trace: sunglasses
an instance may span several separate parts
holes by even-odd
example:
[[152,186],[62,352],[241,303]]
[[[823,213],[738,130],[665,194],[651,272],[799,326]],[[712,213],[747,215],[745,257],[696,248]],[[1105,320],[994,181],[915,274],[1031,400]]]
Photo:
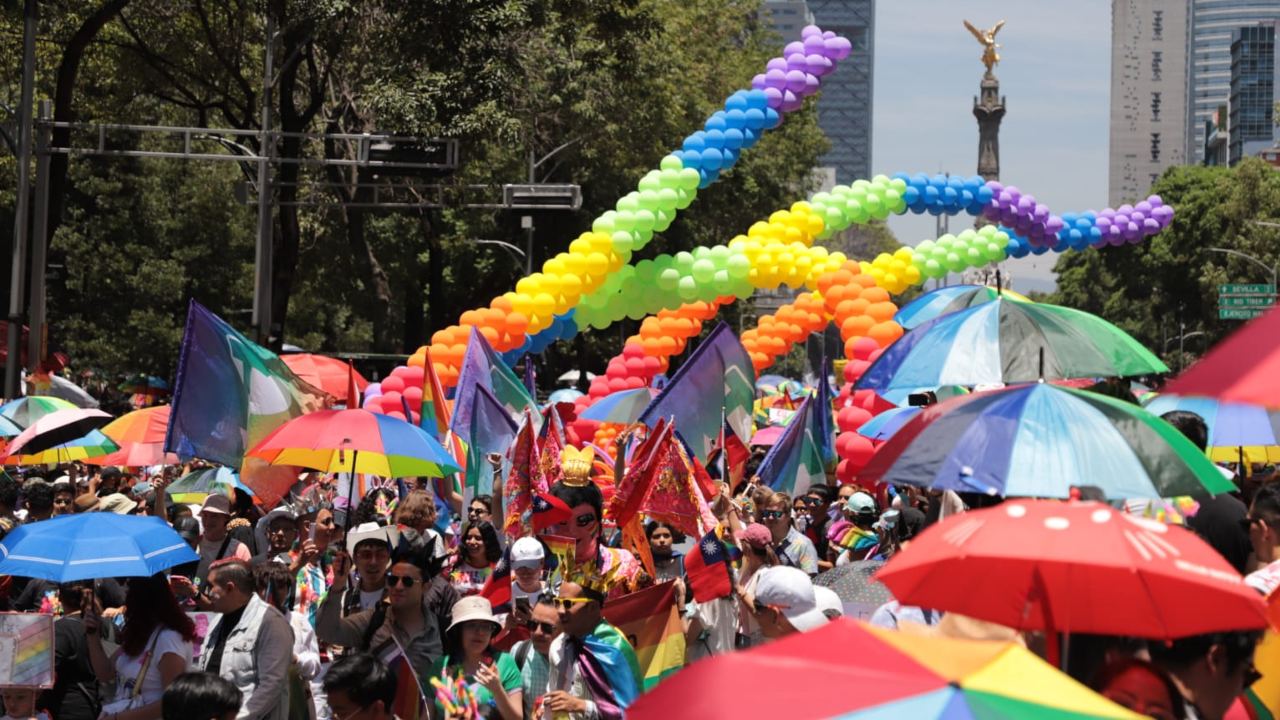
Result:
[[535,632],[540,628],[544,634],[550,635],[554,633],[556,629],[554,623],[541,622],[533,620],[530,620],[525,623],[525,627],[531,632]]
[[579,527],[585,528],[596,522],[596,516],[591,513],[585,513],[587,514],[580,515],[575,518],[575,524]]
[[468,516],[477,516],[482,514],[486,511],[481,508],[468,508]]
[[576,597],[572,598],[562,597],[556,597],[553,602],[563,611],[569,611],[574,604],[591,602],[592,598],[582,597]]
[[412,588],[418,581],[411,577],[392,574],[388,573],[385,576],[387,586],[392,587],[400,585],[407,589]]
[[781,611],[779,607],[764,604],[757,599],[753,599],[753,610],[756,615],[767,610]]
[[761,519],[766,520],[775,520],[780,519],[786,516],[786,511],[778,510],[765,510],[760,513]]

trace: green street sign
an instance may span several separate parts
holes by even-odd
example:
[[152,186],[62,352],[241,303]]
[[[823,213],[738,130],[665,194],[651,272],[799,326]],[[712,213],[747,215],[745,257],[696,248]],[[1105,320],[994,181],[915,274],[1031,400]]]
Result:
[[1260,316],[1266,313],[1269,308],[1261,307],[1253,308],[1219,308],[1219,319],[1226,320],[1249,320]]
[[1240,294],[1269,294],[1274,295],[1276,291],[1275,286],[1270,284],[1224,284],[1218,286],[1218,292],[1223,295]]
[[1265,295],[1231,296],[1224,295],[1219,297],[1219,308],[1242,307],[1259,307],[1264,308],[1273,306],[1275,303],[1275,296]]

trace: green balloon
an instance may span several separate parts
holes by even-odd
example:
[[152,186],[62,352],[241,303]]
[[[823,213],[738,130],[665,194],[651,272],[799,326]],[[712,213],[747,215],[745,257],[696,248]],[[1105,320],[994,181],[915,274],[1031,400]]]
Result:
[[683,169],[683,164],[679,157],[673,154],[664,156],[660,162],[660,168],[665,171],[670,170],[675,171],[679,171]]
[[616,204],[616,208],[619,212],[624,211],[634,211],[639,209],[639,193],[632,192],[619,199]]
[[660,209],[655,213],[656,221],[654,227],[654,232],[664,232],[669,228],[675,217],[674,210]]
[[687,208],[692,203],[696,196],[696,187],[694,190],[682,189],[677,192],[679,192],[679,198],[675,206],[677,210],[682,210]]
[[697,170],[690,168],[685,168],[680,171],[681,185],[685,190],[696,190],[701,181],[701,177]]
[[611,236],[614,252],[620,254],[632,252],[635,242],[632,233],[624,231],[614,231]]
[[616,212],[611,210],[604,213],[593,221],[592,230],[598,233],[611,233],[616,229],[615,224]]
[[676,268],[668,267],[660,271],[656,277],[656,283],[658,288],[665,292],[670,292],[676,290],[681,279],[681,274]]
[[692,300],[696,298],[698,293],[698,285],[692,276],[681,277],[677,288],[677,292],[682,299],[687,300]]
[[660,180],[660,171],[654,170],[642,177],[637,186],[642,193],[646,191],[656,191],[661,187]]
[[674,266],[679,270],[682,275],[688,275],[692,270],[694,259],[693,255],[686,251],[679,251],[674,258]]
[[691,272],[692,278],[700,284],[710,282],[716,271],[714,263],[710,259],[704,258],[696,260],[693,264]]
[[749,277],[750,267],[750,262],[744,253],[733,253],[726,259],[726,269],[731,277],[738,279],[743,279]]
[[635,228],[640,231],[652,231],[656,223],[656,216],[650,209],[640,209],[635,212]]
[[658,209],[661,205],[658,188],[647,189],[640,192],[639,201],[641,209],[646,209],[652,212]]
[[653,230],[638,230],[633,231],[636,237],[635,247],[634,249],[638,250],[644,247],[653,237]]

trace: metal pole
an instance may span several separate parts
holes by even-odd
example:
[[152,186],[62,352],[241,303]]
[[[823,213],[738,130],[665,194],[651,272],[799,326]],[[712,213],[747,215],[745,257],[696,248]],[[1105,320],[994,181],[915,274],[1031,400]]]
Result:
[[24,284],[26,269],[26,246],[28,238],[29,167],[32,139],[32,104],[35,68],[35,41],[38,15],[37,0],[24,0],[24,40],[20,106],[19,111],[19,138],[17,158],[17,180],[15,206],[10,298],[7,333],[7,357],[5,373],[5,398],[13,399],[19,396],[20,334],[23,317]]
[[266,20],[266,42],[265,46],[260,141],[257,178],[258,194],[258,221],[255,264],[255,285],[253,307],[253,324],[257,343],[269,346],[271,330],[273,235],[271,197],[270,190],[270,164],[275,144],[271,132],[271,96],[273,65],[274,22],[268,8]]
[[46,323],[46,269],[47,264],[50,166],[51,157],[48,149],[51,138],[51,129],[47,123],[52,120],[52,102],[44,98],[39,104],[39,117],[41,124],[36,141],[35,213],[31,241],[31,265],[29,319],[28,372],[35,372],[45,357]]

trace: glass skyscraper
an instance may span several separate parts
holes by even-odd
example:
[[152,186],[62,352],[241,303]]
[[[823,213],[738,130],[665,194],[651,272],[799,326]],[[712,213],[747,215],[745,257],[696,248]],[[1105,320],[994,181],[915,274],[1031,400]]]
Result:
[[824,78],[818,109],[819,124],[831,142],[831,150],[819,161],[821,165],[834,168],[836,183],[847,184],[857,179],[871,177],[872,119],[875,0],[807,0],[807,7],[822,30],[830,30],[849,38],[853,48],[851,55],[839,64],[835,72]]
[[1229,164],[1234,165],[1243,158],[1271,145],[1273,134],[1273,113],[1275,68],[1275,27],[1272,23],[1239,28],[1235,30],[1230,50],[1231,70],[1229,105]]
[[[1199,163],[1203,157],[1206,124],[1220,105],[1227,105],[1231,91],[1231,46],[1236,32],[1241,28],[1280,20],[1280,0],[1191,0],[1188,116],[1187,121],[1187,156],[1191,162]],[[1231,125],[1228,130],[1234,139],[1236,132],[1235,125]]]

